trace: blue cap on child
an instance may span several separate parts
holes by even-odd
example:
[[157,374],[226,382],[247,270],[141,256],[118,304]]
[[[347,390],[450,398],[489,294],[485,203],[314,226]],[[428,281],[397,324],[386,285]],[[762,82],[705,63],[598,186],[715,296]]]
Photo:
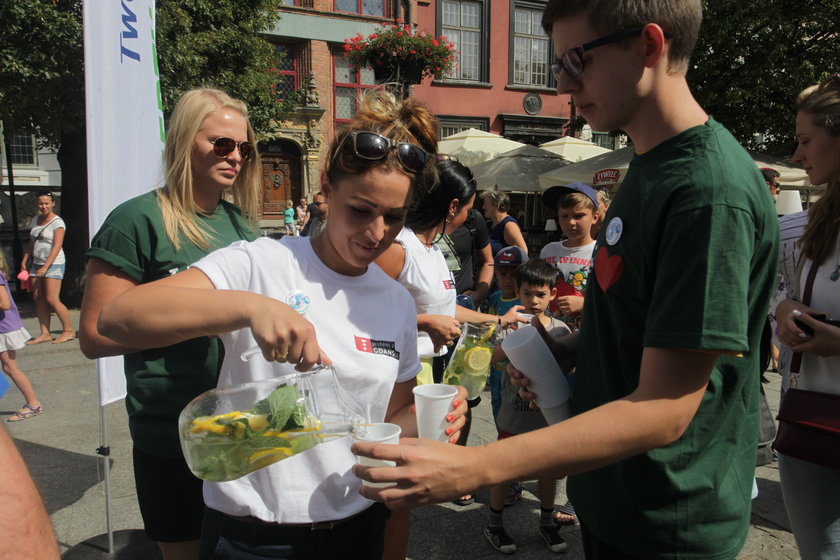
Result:
[[517,246],[509,246],[500,250],[494,257],[494,266],[518,266],[527,261],[528,261],[528,256],[522,249]]
[[568,185],[560,185],[551,187],[543,192],[542,198],[544,205],[556,212],[558,202],[560,197],[575,192],[586,195],[592,202],[596,210],[599,205],[596,191],[590,186],[579,182],[575,182]]

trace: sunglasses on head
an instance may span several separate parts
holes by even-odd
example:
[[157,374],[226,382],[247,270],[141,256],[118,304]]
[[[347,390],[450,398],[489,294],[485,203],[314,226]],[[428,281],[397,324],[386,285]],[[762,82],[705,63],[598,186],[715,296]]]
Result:
[[335,152],[334,162],[338,157],[350,137],[354,153],[361,158],[374,161],[384,159],[392,148],[396,150],[397,159],[403,168],[412,173],[421,173],[430,158],[430,154],[418,146],[407,142],[397,142],[378,133],[367,131],[354,131],[346,135]]
[[210,141],[213,145],[213,150],[215,155],[220,158],[225,158],[235,150],[233,149],[238,149],[243,160],[250,160],[254,154],[254,147],[249,141],[242,141],[238,142],[228,137],[220,137]]
[[[574,78],[579,76],[583,71],[585,67],[583,56],[584,52],[591,50],[598,47],[618,42],[622,40],[639,34],[643,31],[644,27],[634,27],[621,30],[586,43],[580,46],[568,50],[557,60],[550,67],[555,79],[559,80],[561,71],[565,71],[569,77]],[[672,37],[670,33],[664,32],[665,39],[669,39]]]

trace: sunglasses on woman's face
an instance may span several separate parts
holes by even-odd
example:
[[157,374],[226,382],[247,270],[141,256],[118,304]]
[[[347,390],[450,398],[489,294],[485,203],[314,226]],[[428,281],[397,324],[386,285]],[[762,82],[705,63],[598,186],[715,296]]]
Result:
[[220,158],[225,158],[235,150],[233,149],[238,149],[243,160],[250,160],[254,154],[254,149],[252,144],[247,141],[242,141],[238,142],[228,137],[219,137],[212,141],[214,154]]
[[418,146],[407,142],[396,142],[389,138],[378,133],[366,131],[353,131],[344,138],[335,153],[334,160],[340,154],[348,138],[352,139],[351,144],[356,155],[361,158],[374,161],[384,159],[392,148],[396,149],[397,159],[404,169],[412,173],[420,173],[430,158],[430,154]]

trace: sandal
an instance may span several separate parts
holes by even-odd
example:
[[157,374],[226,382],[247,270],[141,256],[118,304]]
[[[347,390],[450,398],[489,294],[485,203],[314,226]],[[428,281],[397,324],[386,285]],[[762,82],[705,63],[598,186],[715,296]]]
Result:
[[465,506],[470,505],[474,503],[475,499],[473,495],[468,494],[463,496],[460,498],[452,501],[453,504],[460,506]]
[[18,412],[10,416],[5,420],[8,422],[15,422],[27,419],[40,414],[43,412],[43,406],[39,405],[35,407],[25,404]]
[[557,525],[564,526],[568,526],[575,525],[577,522],[576,514],[573,505],[568,500],[565,504],[558,506],[554,514],[554,520]]

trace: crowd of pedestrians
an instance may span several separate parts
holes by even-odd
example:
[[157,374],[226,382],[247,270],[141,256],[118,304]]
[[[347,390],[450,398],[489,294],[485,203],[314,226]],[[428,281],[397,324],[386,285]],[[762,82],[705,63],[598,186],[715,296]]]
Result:
[[[166,560],[231,558],[404,559],[413,506],[439,502],[472,503],[479,488],[491,489],[483,536],[498,553],[514,554],[518,546],[505,529],[505,507],[516,502],[525,480],[537,480],[540,513],[536,530],[553,553],[568,550],[561,528],[578,522],[587,559],[734,559],[745,542],[754,490],[764,356],[758,350],[772,338],[782,347],[777,363],[784,380],[780,436],[776,441],[785,506],[803,559],[840,558],[840,457],[833,449],[840,399],[840,298],[840,74],[803,90],[796,103],[796,153],[812,183],[828,189],[808,211],[777,219],[773,204],[780,174],[757,166],[732,135],[694,100],[685,78],[702,19],[700,1],[629,2],[550,0],[541,20],[555,47],[554,77],[594,130],[625,130],[637,151],[614,198],[583,183],[555,186],[543,192],[543,202],[563,236],[531,254],[506,194],[491,189],[479,197],[471,171],[456,160],[437,155],[437,120],[422,103],[377,89],[360,97],[356,114],[328,145],[318,193],[284,205],[282,240],[257,237],[260,158],[245,104],[216,89],[199,88],[183,94],[167,127],[164,186],[116,207],[91,241],[79,332],[81,349],[90,359],[124,354],[135,483],[145,529]],[[187,468],[178,438],[178,413],[201,392],[334,364],[340,382],[374,421],[398,424],[404,440],[396,446],[337,439],[233,481],[201,482]],[[77,336],[58,294],[64,270],[64,223],[54,211],[55,196],[41,192],[19,278],[31,282],[41,333],[30,341],[9,290],[7,265],[0,257],[0,363],[26,401],[8,422],[27,420],[45,410],[14,358],[26,344],[61,343]],[[462,386],[451,403],[444,441],[418,440],[412,389],[419,384],[439,382],[464,322],[495,322],[500,332],[490,363],[489,392],[498,441],[479,447],[465,447],[473,405]],[[537,329],[572,386],[571,417],[550,426],[535,405],[530,380],[509,363],[502,341],[527,324]],[[11,486],[29,500],[33,491],[16,455],[0,450],[0,496]],[[37,506],[21,539],[53,539]],[[555,508],[557,488],[567,478],[569,502]],[[395,462],[387,467],[357,465],[358,456]],[[57,339],[50,334],[50,308],[63,326]],[[824,428],[817,437],[796,429],[804,422]],[[264,359],[243,360],[254,348]],[[480,198],[484,215],[472,208]]]

